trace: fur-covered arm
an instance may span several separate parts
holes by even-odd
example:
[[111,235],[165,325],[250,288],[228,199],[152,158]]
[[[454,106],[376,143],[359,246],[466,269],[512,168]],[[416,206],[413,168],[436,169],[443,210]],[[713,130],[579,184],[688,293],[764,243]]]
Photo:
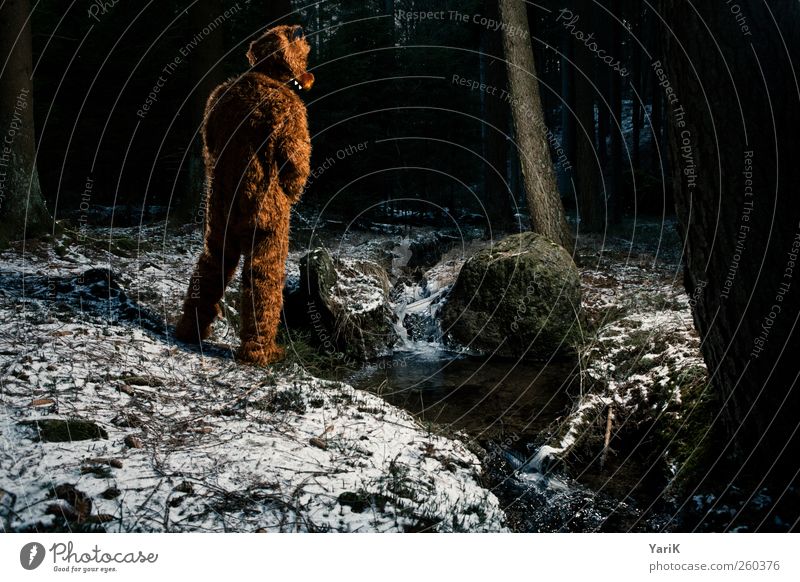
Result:
[[300,198],[310,173],[310,164],[311,146],[305,107],[299,101],[289,107],[280,130],[276,150],[280,184],[286,195],[292,203],[296,203]]

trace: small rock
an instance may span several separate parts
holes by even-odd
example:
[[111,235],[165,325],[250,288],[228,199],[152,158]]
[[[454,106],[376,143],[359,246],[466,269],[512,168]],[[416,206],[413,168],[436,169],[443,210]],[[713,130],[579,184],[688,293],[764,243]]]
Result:
[[90,464],[107,465],[116,468],[122,468],[123,464],[121,460],[110,458],[91,458],[83,462]]
[[183,481],[172,490],[188,494],[193,494],[194,490],[193,485],[187,481]]
[[208,426],[202,426],[198,427],[190,427],[186,430],[189,432],[201,434],[208,434],[212,432],[213,431],[212,427]]
[[317,437],[313,437],[309,439],[309,444],[323,450],[327,450],[327,443],[324,439]]
[[108,500],[114,499],[120,496],[122,492],[118,488],[114,487],[110,487],[100,494],[101,497]]
[[135,415],[130,413],[123,412],[114,417],[111,421],[114,425],[121,427],[132,428],[139,428],[144,424],[142,420]]
[[84,521],[90,514],[92,509],[92,502],[90,497],[83,492],[77,489],[71,484],[62,484],[55,487],[53,491],[53,496],[61,502],[49,505],[45,513],[65,518],[69,521],[80,522]]
[[127,435],[124,439],[124,444],[129,448],[139,449],[143,448],[143,444],[140,438],[134,435]]

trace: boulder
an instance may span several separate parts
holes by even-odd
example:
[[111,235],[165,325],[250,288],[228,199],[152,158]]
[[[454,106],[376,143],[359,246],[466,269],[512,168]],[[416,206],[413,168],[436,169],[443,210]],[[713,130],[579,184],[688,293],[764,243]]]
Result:
[[346,356],[362,360],[371,359],[389,354],[397,336],[393,322],[394,317],[389,302],[389,281],[385,269],[373,262],[362,260],[335,260],[325,248],[316,248],[300,259],[300,278],[298,288],[286,298],[286,317],[289,328],[309,330],[311,342],[320,346],[331,355]]
[[547,359],[554,355],[572,355],[581,335],[580,294],[580,281],[578,269],[567,251],[543,236],[529,232],[510,236],[496,244],[475,254],[464,264],[441,312],[442,326],[447,340],[479,351],[506,357],[523,357],[533,359]]

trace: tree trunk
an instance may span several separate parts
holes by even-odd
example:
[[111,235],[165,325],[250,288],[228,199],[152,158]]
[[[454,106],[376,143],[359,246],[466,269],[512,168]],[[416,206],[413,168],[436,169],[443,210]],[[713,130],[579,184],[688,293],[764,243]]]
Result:
[[[200,130],[204,118],[206,102],[210,93],[225,77],[219,61],[224,52],[223,31],[217,30],[199,44],[191,56],[189,64],[190,82],[194,87],[189,106],[190,121],[188,130],[191,141],[189,154],[187,158],[187,169],[184,187],[183,203],[176,208],[181,218],[185,219],[191,216],[204,199],[205,183],[205,171]],[[224,11],[221,0],[209,0],[193,5],[190,11],[190,33],[195,34],[206,26]]]
[[[575,112],[578,122],[576,141],[576,182],[579,220],[578,233],[602,232],[605,224],[605,192],[599,190],[601,167],[595,143],[595,130],[594,101],[598,90],[592,82],[595,68],[595,60],[585,46],[580,45],[575,48]],[[587,21],[591,20],[591,0],[582,0],[578,3],[579,13]]]
[[[512,226],[515,207],[513,195],[505,181],[506,169],[506,139],[504,134],[506,130],[507,108],[506,102],[495,95],[490,95],[485,91],[481,91],[481,98],[483,123],[481,134],[482,142],[484,188],[483,202],[487,216],[493,230],[502,230]],[[481,81],[492,87],[503,87],[507,78],[503,58],[502,40],[499,32],[483,27],[481,33],[481,53],[480,57]],[[497,19],[496,7],[492,6],[487,7],[487,17]]]
[[530,38],[525,4],[524,0],[499,0],[500,14],[503,25],[503,44],[509,79],[509,97],[522,170],[524,186],[531,219],[532,229],[568,249],[572,249],[573,241],[559,196],[549,148]]
[[[653,176],[660,176],[666,171],[662,163],[666,154],[662,149],[662,89],[659,85],[659,80],[656,74],[651,68],[649,72],[651,80],[651,109],[649,117],[650,129],[652,133],[651,148],[650,171]],[[663,58],[662,49],[658,33],[658,19],[656,15],[651,15],[650,22],[653,32],[649,39],[650,43],[649,49],[653,60],[659,60]]]
[[796,203],[800,172],[798,138],[800,131],[800,107],[792,61],[800,52],[800,3],[747,3],[747,23],[752,34],[746,36],[730,13],[713,3],[694,3],[694,11],[678,0],[662,0],[661,12],[678,38],[664,37],[668,78],[679,101],[670,103],[668,120],[672,178],[676,205],[686,244],[685,285],[694,305],[694,321],[703,340],[701,346],[724,422],[723,443],[712,452],[718,463],[731,468],[724,481],[754,495],[763,483],[778,495],[797,482],[800,411],[797,358],[800,351],[800,261],[800,204]]
[[[631,85],[638,94],[631,90],[632,108],[632,166],[634,171],[639,170],[641,161],[640,150],[643,103],[646,92],[644,85],[641,81],[642,75],[642,49],[633,39],[630,43],[631,47],[632,72]],[[643,29],[642,22],[642,9],[637,2],[632,5],[632,33],[638,37]]]
[[52,222],[44,203],[35,162],[36,152],[33,107],[32,54],[30,19],[31,10],[29,0],[7,0],[0,5],[0,56],[5,61],[5,67],[0,70],[0,151],[0,244],[5,244],[9,241],[41,235]]
[[[622,98],[622,77],[615,71],[609,69],[610,81],[610,153],[609,153],[611,173],[610,177],[609,216],[613,223],[620,223],[622,215],[622,205],[620,200],[622,192],[622,170],[623,152],[622,143],[623,139]],[[609,36],[610,42],[609,53],[621,61],[623,60],[622,51],[621,23],[607,15],[609,22],[610,32]],[[611,4],[611,10],[618,18],[622,19],[619,0],[614,0]]]
[[573,191],[575,183],[576,153],[575,149],[576,129],[575,75],[573,42],[571,35],[563,34],[561,41],[561,53],[562,53],[560,70],[561,76],[561,122],[562,126],[561,143],[569,163],[566,168],[562,167],[558,175],[559,190],[562,195],[571,197],[576,195],[578,191]]

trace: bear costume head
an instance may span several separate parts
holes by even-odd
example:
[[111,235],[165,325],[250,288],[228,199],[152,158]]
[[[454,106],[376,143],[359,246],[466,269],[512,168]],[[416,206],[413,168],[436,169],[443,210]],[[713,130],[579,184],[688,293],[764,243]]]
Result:
[[251,42],[247,55],[248,60],[252,69],[281,82],[290,83],[305,90],[310,89],[314,82],[314,75],[307,71],[307,62],[310,51],[310,46],[305,37],[302,27],[297,25],[283,25],[268,30],[261,36]]

